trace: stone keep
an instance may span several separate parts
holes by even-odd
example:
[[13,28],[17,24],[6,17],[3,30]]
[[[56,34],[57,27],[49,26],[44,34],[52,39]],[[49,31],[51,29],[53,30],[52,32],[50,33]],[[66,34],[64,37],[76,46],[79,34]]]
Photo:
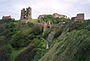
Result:
[[84,13],[80,13],[78,14],[77,14],[76,18],[77,16],[77,20],[84,20]]
[[24,7],[21,11],[21,15],[20,20],[31,20],[32,18],[31,19],[32,13],[31,15],[32,10],[30,7],[29,7],[25,9]]
[[72,17],[71,19],[72,21],[76,21],[83,22],[85,18],[85,17],[84,13],[79,13],[79,15],[78,13],[76,17]]

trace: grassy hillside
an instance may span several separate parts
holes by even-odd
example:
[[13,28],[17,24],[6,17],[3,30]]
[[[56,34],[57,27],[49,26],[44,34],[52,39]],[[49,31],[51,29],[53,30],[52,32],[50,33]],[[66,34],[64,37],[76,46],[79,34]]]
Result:
[[[47,18],[46,16],[46,18],[41,20],[41,23],[36,19],[31,19],[33,20],[29,22],[27,21],[23,21],[17,20],[19,21],[12,20],[6,21],[8,20],[1,20],[0,23],[0,60],[3,61],[90,61],[90,22],[89,20],[87,21],[82,22],[84,23],[70,21],[69,19],[64,19],[63,17],[63,20],[65,20],[63,24],[63,22],[62,19],[60,19],[54,18],[54,19],[51,17]],[[47,24],[49,19],[52,23],[53,20],[52,26],[51,28],[47,28],[45,31],[43,28],[43,26],[38,25],[42,23],[44,22],[43,20],[47,20]],[[57,21],[54,23],[55,20],[59,20]],[[48,49],[47,47],[48,45]]]
[[84,30],[77,30],[79,31],[75,30],[70,32],[69,32],[65,34],[64,34],[62,38],[58,38],[60,39],[55,41],[57,41],[54,45],[49,51],[50,52],[48,52],[43,56],[45,57],[43,57],[38,61],[90,61],[90,31]]

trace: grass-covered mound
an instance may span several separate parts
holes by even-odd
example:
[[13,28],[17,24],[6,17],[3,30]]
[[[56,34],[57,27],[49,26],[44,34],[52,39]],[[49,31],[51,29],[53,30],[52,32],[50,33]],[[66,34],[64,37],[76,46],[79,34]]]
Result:
[[58,40],[57,41],[51,49],[38,61],[90,61],[90,31],[84,30],[77,30],[79,31],[74,30],[70,32],[69,32],[65,34],[64,34],[62,38],[58,38],[60,39]]

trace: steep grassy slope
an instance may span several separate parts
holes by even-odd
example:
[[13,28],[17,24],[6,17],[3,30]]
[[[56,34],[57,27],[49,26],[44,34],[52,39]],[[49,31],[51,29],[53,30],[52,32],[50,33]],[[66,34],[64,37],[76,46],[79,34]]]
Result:
[[54,45],[49,51],[50,52],[48,52],[38,61],[90,61],[90,31],[84,30],[77,30],[79,31],[74,30],[74,31],[69,32],[65,34],[64,34],[62,38],[58,38],[60,39],[58,40],[57,41]]
[[[52,25],[56,27],[54,27],[50,28],[43,32],[43,28],[37,24],[35,24],[39,21],[35,20],[34,21],[26,23],[27,22],[19,21],[0,21],[0,61],[40,61],[38,60],[43,61],[90,61],[90,21],[85,21],[84,23],[80,23],[74,22],[69,21],[64,24],[62,24],[62,22],[59,24],[54,24]],[[49,49],[46,49],[46,45],[47,43],[49,47]],[[82,30],[83,29],[85,30]],[[48,43],[47,42],[48,40]]]

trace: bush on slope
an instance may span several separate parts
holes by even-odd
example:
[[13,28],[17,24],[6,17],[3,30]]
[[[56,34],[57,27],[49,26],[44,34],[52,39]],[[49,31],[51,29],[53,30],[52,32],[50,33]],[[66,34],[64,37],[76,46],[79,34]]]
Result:
[[90,32],[86,30],[79,30],[77,31],[75,30],[71,32],[66,33],[68,34],[63,35],[63,37],[58,40],[57,41],[53,47],[49,50],[50,51],[46,53],[39,61],[90,61]]

